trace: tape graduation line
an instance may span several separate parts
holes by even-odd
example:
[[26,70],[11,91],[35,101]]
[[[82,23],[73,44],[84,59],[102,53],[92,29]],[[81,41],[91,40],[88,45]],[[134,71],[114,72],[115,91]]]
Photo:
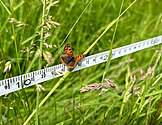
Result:
[[[59,77],[65,74],[68,70],[68,69],[65,65],[61,64],[57,65],[39,70],[25,74],[6,79],[0,81],[0,96],[25,88],[32,86],[38,83],[41,83],[48,80]],[[139,42],[128,45],[114,49],[112,51],[112,55],[111,59],[115,59],[141,50],[157,45],[162,43],[162,36],[158,36],[156,37]],[[109,51],[104,51],[106,52],[103,52],[86,57],[77,65],[73,71],[77,71],[91,66],[105,62],[106,62],[109,54]]]

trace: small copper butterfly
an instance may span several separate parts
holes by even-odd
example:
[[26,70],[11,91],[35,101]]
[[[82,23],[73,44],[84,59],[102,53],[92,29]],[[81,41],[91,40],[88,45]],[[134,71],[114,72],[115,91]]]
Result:
[[83,54],[79,56],[74,56],[74,55],[71,48],[70,44],[66,44],[64,48],[64,53],[61,57],[60,55],[60,59],[62,63],[63,64],[64,64],[69,68],[74,68],[78,62],[79,62],[87,55]]

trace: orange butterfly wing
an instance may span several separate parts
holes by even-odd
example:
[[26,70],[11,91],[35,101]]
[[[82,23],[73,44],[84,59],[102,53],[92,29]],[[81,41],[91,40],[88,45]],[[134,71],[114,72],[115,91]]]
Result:
[[76,62],[79,62],[87,55],[83,54],[81,55],[76,57]]
[[74,55],[71,48],[70,44],[66,44],[64,48],[64,52],[69,56],[74,56]]
[[83,54],[79,56],[75,57],[72,51],[70,44],[66,44],[64,48],[64,53],[66,54],[63,54],[60,58],[60,59],[62,63],[63,64],[64,64],[69,68],[74,68],[77,64],[77,62],[79,62],[87,55]]

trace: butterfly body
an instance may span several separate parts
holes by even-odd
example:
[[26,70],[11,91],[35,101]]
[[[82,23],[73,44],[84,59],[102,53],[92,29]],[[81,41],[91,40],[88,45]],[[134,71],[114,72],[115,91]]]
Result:
[[64,53],[60,58],[61,62],[67,66],[69,68],[74,68],[77,64],[77,62],[80,62],[85,56],[85,54],[78,56],[75,57],[69,44],[66,44],[64,48]]

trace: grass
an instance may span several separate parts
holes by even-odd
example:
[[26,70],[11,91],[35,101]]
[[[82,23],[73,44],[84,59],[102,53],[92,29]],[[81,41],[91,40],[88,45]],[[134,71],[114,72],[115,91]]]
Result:
[[[54,65],[60,63],[59,57],[62,53],[65,43],[70,43],[74,49],[74,53],[78,55],[86,51],[90,55],[146,39],[162,34],[161,25],[162,15],[161,11],[162,1],[158,0],[154,1],[137,1],[119,20],[117,25],[114,24],[101,38],[99,37],[110,23],[118,17],[121,7],[122,12],[134,1],[128,0],[129,1],[108,0],[104,1],[100,0],[93,0],[86,9],[89,1],[81,1],[73,0],[69,2],[65,1],[61,1],[55,6],[50,6],[53,2],[41,1],[5,1],[0,0],[0,11],[1,15],[0,20],[0,67],[1,71],[0,76],[3,79],[43,68],[47,64],[47,60],[42,60],[42,53],[49,52],[52,54],[54,61],[51,61],[49,65]],[[67,76],[47,100],[39,109],[38,105],[59,81],[59,77],[41,84],[47,91],[37,91],[38,85],[0,97],[0,124],[14,124],[16,125],[23,124],[33,111],[36,109],[36,113],[27,124],[103,124],[147,124],[161,124],[161,86],[161,73],[162,69],[161,58],[161,50],[159,45],[139,52],[98,65],[76,72],[67,74]],[[104,77],[112,80],[119,88],[119,90],[111,89],[99,96],[100,90],[83,93],[78,92],[82,86],[97,83],[101,83],[104,74]],[[4,74],[5,64],[10,60],[12,69]],[[147,74],[149,67],[155,67],[154,69],[148,76]],[[98,40],[91,49],[87,49],[98,39]],[[45,47],[43,41],[53,48]],[[145,72],[141,75],[140,73],[141,69]],[[46,15],[53,15],[51,18]],[[145,79],[141,80],[142,75]],[[56,22],[60,23],[59,26]]]

